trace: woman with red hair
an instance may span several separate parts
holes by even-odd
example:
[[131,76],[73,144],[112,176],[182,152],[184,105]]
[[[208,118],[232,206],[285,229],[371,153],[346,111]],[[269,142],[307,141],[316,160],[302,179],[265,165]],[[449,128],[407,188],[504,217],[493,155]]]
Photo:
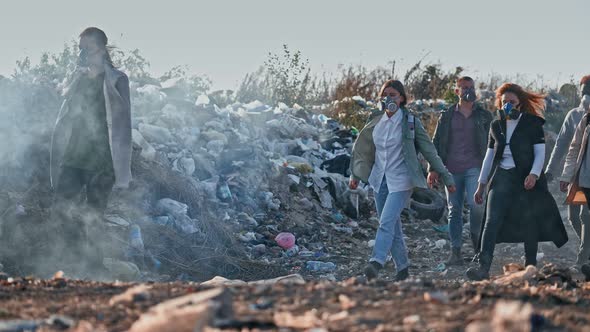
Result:
[[548,190],[543,168],[545,157],[545,146],[542,111],[545,105],[543,95],[526,91],[521,87],[512,83],[505,83],[496,92],[496,101],[499,117],[491,123],[488,147],[480,175],[478,188],[474,196],[476,203],[481,205],[484,201],[483,196],[487,186],[487,195],[483,224],[478,247],[479,267],[467,269],[467,277],[473,280],[489,279],[489,272],[496,243],[524,243],[525,251],[525,265],[537,265],[536,257],[539,242],[552,241],[559,247],[566,243],[568,238],[556,203]]

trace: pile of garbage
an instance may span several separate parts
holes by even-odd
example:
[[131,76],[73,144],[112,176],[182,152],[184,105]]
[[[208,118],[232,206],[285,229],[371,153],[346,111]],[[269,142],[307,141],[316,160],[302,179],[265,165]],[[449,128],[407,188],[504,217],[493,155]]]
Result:
[[348,185],[350,150],[357,132],[353,129],[342,128],[337,122],[323,115],[310,112],[296,105],[292,107],[282,104],[272,107],[257,101],[245,104],[237,103],[220,108],[203,95],[194,102],[175,97],[173,84],[164,83],[160,86],[146,85],[136,88],[133,97],[133,139],[135,150],[133,172],[136,180],[128,194],[122,193],[122,199],[114,199],[107,218],[115,228],[121,228],[129,234],[127,253],[131,261],[153,271],[172,273],[174,278],[209,278],[213,275],[238,275],[245,280],[262,272],[264,277],[273,276],[272,267],[278,267],[276,274],[284,274],[277,261],[289,257],[303,257],[309,270],[334,271],[334,263],[317,260],[325,253],[322,241],[307,241],[302,234],[320,222],[331,230],[352,236],[359,224],[355,220],[363,213],[368,214],[371,208],[366,189],[349,190]]

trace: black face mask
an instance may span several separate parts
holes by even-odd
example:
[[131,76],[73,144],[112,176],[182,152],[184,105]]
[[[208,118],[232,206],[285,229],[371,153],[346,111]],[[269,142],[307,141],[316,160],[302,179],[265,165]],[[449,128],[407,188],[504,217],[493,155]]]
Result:
[[505,104],[504,104],[502,108],[502,109],[507,117],[509,119],[514,120],[518,119],[521,113],[518,109],[514,108],[513,104],[509,102]]
[[85,67],[89,66],[88,65],[88,51],[85,49],[80,49],[80,51],[78,57],[78,66]]
[[474,102],[476,99],[476,92],[474,88],[470,88],[466,90],[461,94],[460,98],[462,101],[469,102]]
[[392,113],[396,113],[399,108],[398,104],[396,103],[398,102],[400,98],[398,97],[394,97],[386,96],[386,97],[382,99],[382,107],[383,111],[388,111]]

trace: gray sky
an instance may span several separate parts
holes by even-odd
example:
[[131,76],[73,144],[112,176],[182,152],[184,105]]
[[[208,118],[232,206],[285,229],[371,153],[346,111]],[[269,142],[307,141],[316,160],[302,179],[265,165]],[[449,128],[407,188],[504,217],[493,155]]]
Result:
[[76,37],[86,26],[97,26],[105,30],[112,44],[124,50],[138,48],[151,63],[152,72],[160,74],[175,65],[187,64],[195,74],[207,74],[214,82],[214,88],[235,88],[242,77],[263,63],[269,51],[278,52],[284,42],[292,49],[300,49],[316,71],[335,71],[338,64],[387,65],[387,61],[396,60],[402,72],[428,52],[427,60],[440,63],[449,68],[459,65],[467,68],[465,73],[478,77],[494,73],[513,76],[518,73],[534,78],[541,74],[547,82],[555,84],[590,73],[590,43],[589,32],[590,0],[497,0],[493,1],[435,0],[386,1],[368,0],[358,1],[300,0],[292,1],[270,0],[170,0],[162,1],[110,0],[94,1],[68,0],[18,0],[3,5],[0,23],[2,50],[0,54],[0,74],[11,74],[17,60],[29,55],[35,63],[43,51],[55,52],[62,49],[64,43]]

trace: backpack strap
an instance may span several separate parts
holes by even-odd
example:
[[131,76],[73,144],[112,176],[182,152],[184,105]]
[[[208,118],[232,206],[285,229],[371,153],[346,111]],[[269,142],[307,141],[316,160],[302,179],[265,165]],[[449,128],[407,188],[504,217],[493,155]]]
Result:
[[415,140],[415,117],[413,114],[409,113],[408,114],[408,129],[413,140],[414,138]]

